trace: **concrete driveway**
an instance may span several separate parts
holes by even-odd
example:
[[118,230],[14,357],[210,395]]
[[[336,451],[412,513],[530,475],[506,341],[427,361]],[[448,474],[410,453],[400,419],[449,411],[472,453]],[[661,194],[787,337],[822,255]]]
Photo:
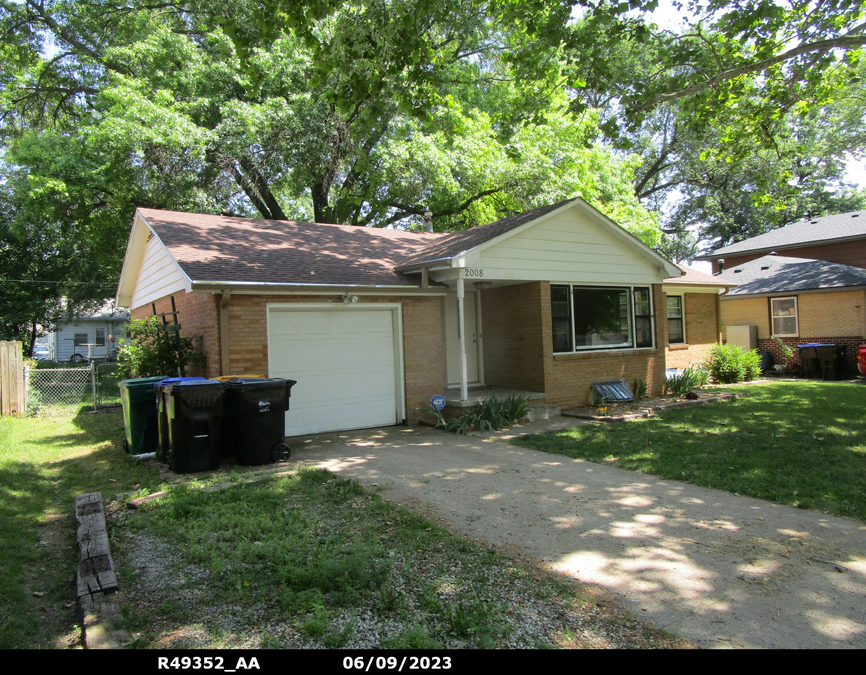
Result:
[[[578,460],[569,459],[508,445],[506,432],[486,437],[459,437],[436,430],[394,427],[292,439],[293,461],[323,467],[381,490],[383,497],[422,512],[475,539],[529,555],[544,566],[583,582],[608,589],[639,617],[708,648],[866,648],[866,524]],[[524,433],[577,424],[562,418],[522,427]]]

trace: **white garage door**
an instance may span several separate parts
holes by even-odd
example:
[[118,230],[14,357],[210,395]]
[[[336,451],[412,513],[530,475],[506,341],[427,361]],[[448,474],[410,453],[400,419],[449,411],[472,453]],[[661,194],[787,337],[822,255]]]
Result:
[[402,389],[395,331],[395,309],[338,308],[328,304],[327,308],[313,310],[269,306],[269,376],[293,379],[298,382],[291,391],[290,409],[286,417],[286,435],[290,436],[395,424],[401,421],[399,393]]

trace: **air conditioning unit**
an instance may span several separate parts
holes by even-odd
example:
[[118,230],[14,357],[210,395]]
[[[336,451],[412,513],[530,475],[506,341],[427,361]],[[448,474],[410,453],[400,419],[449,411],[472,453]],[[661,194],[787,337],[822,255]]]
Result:
[[741,325],[737,326],[730,326],[726,327],[727,343],[735,345],[739,347],[745,352],[758,348],[758,327],[754,325]]

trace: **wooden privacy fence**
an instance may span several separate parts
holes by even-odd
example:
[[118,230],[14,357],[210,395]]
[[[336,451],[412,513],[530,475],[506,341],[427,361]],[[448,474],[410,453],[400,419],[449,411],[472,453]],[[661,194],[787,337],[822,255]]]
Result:
[[26,409],[26,391],[23,365],[22,342],[0,342],[0,415],[13,415],[24,416]]

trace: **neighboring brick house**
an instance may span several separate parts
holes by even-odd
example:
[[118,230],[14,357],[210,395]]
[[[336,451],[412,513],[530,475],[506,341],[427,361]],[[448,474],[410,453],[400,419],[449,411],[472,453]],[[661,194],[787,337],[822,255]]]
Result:
[[855,373],[857,345],[866,342],[866,269],[825,261],[774,255],[768,255],[725,270],[725,276],[738,282],[738,286],[721,298],[721,319],[727,337],[727,327],[742,325],[758,326],[758,349],[772,352],[777,361],[781,355],[776,338],[794,348],[796,364],[798,363],[797,344],[830,343],[845,345],[849,372]]
[[415,422],[437,393],[459,406],[479,399],[490,386],[534,392],[535,401],[571,406],[589,403],[592,381],[642,379],[654,395],[664,387],[667,322],[662,282],[683,272],[581,199],[573,199],[461,232],[442,234],[335,225],[249,219],[139,209],[135,216],[117,294],[118,304],[130,307],[134,318],[167,311],[173,297],[184,334],[200,336],[209,375],[255,373],[296,379],[287,420],[287,435]]
[[824,260],[866,269],[866,211],[856,211],[796,222],[755,237],[726,246],[698,258],[712,262],[712,274],[718,274],[774,252],[790,257]]
[[721,326],[719,308],[721,294],[736,286],[734,282],[720,276],[709,275],[687,267],[680,266],[685,274],[681,278],[667,279],[663,284],[666,300],[667,327],[666,336],[666,364],[668,369],[681,369],[706,361],[711,347],[721,341]]
[[849,371],[856,372],[856,345],[866,342],[866,250],[866,211],[856,211],[796,222],[764,234],[716,250],[700,258],[712,262],[714,271],[737,283],[739,287],[722,297],[722,326],[758,326],[758,349],[772,352],[777,361],[781,355],[774,336],[795,349],[795,363],[799,363],[796,345],[818,342],[845,345]]

